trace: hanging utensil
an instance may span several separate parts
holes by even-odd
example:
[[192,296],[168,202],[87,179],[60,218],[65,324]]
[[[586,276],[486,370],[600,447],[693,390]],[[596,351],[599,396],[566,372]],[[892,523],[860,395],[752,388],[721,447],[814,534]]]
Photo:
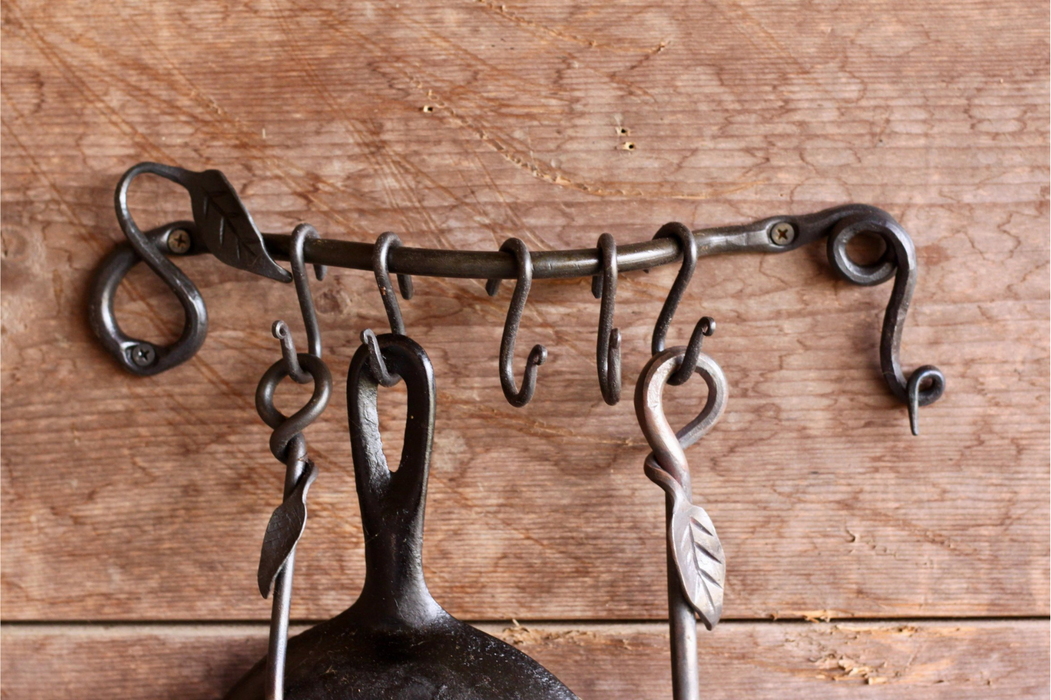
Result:
[[718,420],[725,408],[728,391],[725,376],[717,363],[704,353],[698,355],[695,370],[709,387],[707,401],[699,415],[678,433],[672,429],[663,412],[663,389],[683,363],[687,348],[675,347],[653,356],[641,373],[636,386],[635,407],[640,426],[653,452],[645,460],[645,474],[666,492],[668,590],[673,680],[673,696],[675,700],[699,700],[699,684],[695,612],[709,630],[717,624],[722,614],[725,561],[721,544],[712,521],[703,508],[692,503],[691,477],[684,450],[705,435]]
[[[262,377],[257,388],[256,405],[260,417],[274,430],[270,442],[272,454],[286,466],[283,503],[272,513],[264,538],[257,577],[260,592],[265,599],[274,593],[266,665],[267,679],[266,700],[283,700],[288,630],[296,547],[305,528],[307,516],[306,502],[308,490],[318,476],[318,468],[308,456],[304,430],[321,416],[329,400],[332,384],[330,372],[321,358],[322,346],[319,327],[305,267],[303,250],[306,239],[317,239],[317,231],[308,224],[300,224],[293,230],[290,256],[293,278],[308,340],[309,353],[297,354],[291,333],[283,320],[273,323],[273,334],[281,343],[282,359],[273,364]],[[315,391],[307,404],[289,418],[277,410],[273,401],[276,388],[286,375],[302,385],[313,379]],[[317,265],[314,272],[319,280],[325,276],[324,267]]]
[[[522,652],[452,617],[430,596],[424,577],[422,558],[424,512],[435,415],[435,387],[432,365],[422,348],[406,336],[387,334],[376,337],[388,369],[405,381],[409,393],[403,453],[397,470],[392,472],[385,459],[379,428],[377,402],[379,385],[370,366],[372,354],[364,344],[358,349],[350,366],[347,391],[352,452],[365,541],[366,574],[363,589],[354,605],[336,618],[316,626],[289,641],[285,687],[288,696],[300,700],[370,699],[399,700],[445,697],[463,700],[576,700],[576,696],[544,668]],[[229,692],[228,700],[262,699],[266,672],[261,661]]]

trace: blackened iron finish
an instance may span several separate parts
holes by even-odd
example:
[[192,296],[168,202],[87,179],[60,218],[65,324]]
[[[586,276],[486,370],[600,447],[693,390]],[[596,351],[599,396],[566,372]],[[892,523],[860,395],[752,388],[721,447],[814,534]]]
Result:
[[[366,579],[358,600],[346,612],[291,639],[288,643],[285,694],[291,700],[381,699],[400,700],[462,699],[467,700],[576,700],[576,696],[548,671],[519,650],[452,617],[431,597],[423,577],[422,560],[424,510],[435,413],[435,386],[432,366],[423,348],[405,336],[388,334],[377,337],[388,370],[404,378],[409,393],[403,453],[398,471],[390,472],[383,453],[377,414],[378,385],[371,370],[368,347],[360,347],[351,362],[348,381],[348,402],[355,474],[365,538]],[[228,700],[257,700],[265,696],[266,667],[264,658],[227,695]]]

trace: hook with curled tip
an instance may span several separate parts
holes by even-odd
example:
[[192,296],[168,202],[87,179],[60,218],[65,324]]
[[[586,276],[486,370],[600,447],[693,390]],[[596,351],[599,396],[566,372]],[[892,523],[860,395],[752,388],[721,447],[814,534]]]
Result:
[[[393,289],[388,268],[388,260],[390,249],[403,246],[400,239],[395,233],[387,231],[381,234],[377,239],[373,247],[372,264],[375,277],[385,309],[392,332],[401,335],[405,335],[405,329],[399,305]],[[406,300],[412,299],[413,291],[412,278],[406,274],[398,274],[397,277],[402,296]]]
[[668,379],[669,384],[676,386],[686,383],[692,375],[698,364],[699,359],[702,353],[703,338],[714,335],[716,328],[716,322],[712,317],[704,316],[697,323],[692,331],[690,341],[686,347],[682,364]]
[[[908,398],[908,408],[911,432],[915,436],[919,436],[919,406],[933,403],[937,398],[929,400],[926,404],[921,402],[925,391],[929,393],[933,389],[937,389],[938,397],[943,393],[945,385],[945,378],[942,372],[936,367],[932,365],[926,365],[915,370],[908,380],[907,388]],[[931,384],[927,390],[921,389],[921,384],[926,380],[930,380]]]
[[311,380],[311,375],[303,370],[298,360],[298,353],[289,328],[283,320],[276,320],[272,326],[272,334],[280,342],[283,360],[288,376],[297,383],[304,384]]
[[400,376],[389,372],[382,354],[377,336],[371,329],[365,329],[360,336],[362,343],[368,347],[370,358],[370,366],[375,380],[384,387],[392,387],[400,381]]
[[[511,302],[507,313],[501,342],[499,363],[501,384],[505,397],[512,406],[521,407],[529,403],[534,396],[538,367],[547,360],[547,348],[540,344],[534,345],[529,354],[526,365],[521,390],[516,387],[512,366],[516,341],[523,313],[531,286],[533,271],[530,253],[525,243],[517,238],[509,238],[500,247],[501,252],[510,252],[515,256],[518,274]],[[500,287],[501,279],[495,278],[487,280],[486,287],[487,294],[491,297],[496,295]]]
[[[893,394],[908,407],[911,428],[914,435],[919,435],[918,408],[935,403],[943,395],[946,385],[944,374],[934,365],[925,365],[919,368],[907,379],[901,367],[900,348],[907,313],[917,283],[918,265],[915,247],[909,235],[890,217],[881,213],[866,213],[844,218],[837,223],[829,235],[827,250],[830,264],[841,277],[855,284],[866,286],[878,285],[894,276],[894,284],[885,314],[881,333],[880,358],[883,376]],[[847,251],[847,244],[860,233],[878,236],[886,244],[886,252],[874,263],[864,266],[851,260]]]
[[[679,241],[683,256],[680,269],[666,299],[654,328],[651,344],[651,354],[655,355],[664,351],[669,328],[679,305],[688,287],[697,263],[698,251],[695,237],[690,229],[678,222],[671,222],[663,226],[654,236],[654,240],[662,238],[673,238]],[[694,328],[681,366],[670,377],[668,382],[676,386],[684,384],[692,376],[700,355],[704,337],[715,333],[715,321],[710,317],[705,316],[700,319]]]
[[[289,255],[292,271],[292,276],[308,340],[308,354],[320,360],[322,350],[319,326],[315,308],[313,304],[304,257],[305,240],[318,238],[318,234],[312,225],[303,223],[295,227],[291,236]],[[304,384],[311,380],[311,375],[302,368],[292,335],[286,323],[282,320],[276,320],[272,326],[272,335],[280,341],[284,363],[289,377],[299,384]],[[319,280],[325,278],[325,266],[315,265],[315,275]]]
[[592,278],[592,293],[595,298],[601,298],[600,317],[596,350],[597,368],[601,392],[606,403],[613,406],[620,400],[621,382],[621,332],[613,327],[618,273],[616,243],[612,235],[604,232],[599,238],[598,245],[602,261],[602,273]]
[[[289,257],[292,269],[292,275],[308,340],[308,353],[320,359],[322,352],[319,325],[309,285],[304,258],[305,241],[309,239],[319,239],[319,234],[311,224],[302,223],[296,226],[291,235]],[[324,265],[315,265],[315,277],[320,281],[324,279],[327,269]],[[296,378],[297,383],[306,383]],[[275,337],[279,337],[275,328]]]

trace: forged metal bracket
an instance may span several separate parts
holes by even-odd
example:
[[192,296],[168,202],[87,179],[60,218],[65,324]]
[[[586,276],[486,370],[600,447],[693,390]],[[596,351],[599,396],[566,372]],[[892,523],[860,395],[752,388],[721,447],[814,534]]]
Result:
[[[191,281],[165,257],[164,252],[187,254],[210,252],[226,264],[286,283],[293,277],[274,261],[290,259],[292,236],[261,233],[225,176],[215,169],[199,173],[155,163],[142,163],[129,169],[119,182],[115,197],[118,220],[129,242],[107,257],[99,268],[91,293],[90,318],[101,343],[127,370],[140,375],[155,375],[190,359],[202,345],[208,322],[204,302]],[[693,230],[697,256],[742,252],[781,253],[827,238],[829,263],[842,278],[866,287],[895,279],[883,323],[880,347],[881,371],[893,395],[908,406],[913,432],[918,434],[918,408],[938,401],[945,389],[945,376],[933,365],[922,366],[906,377],[900,362],[900,343],[909,305],[916,285],[918,268],[913,240],[887,212],[869,205],[849,204],[806,215],[769,217],[749,224]],[[145,261],[177,295],[187,316],[183,334],[172,346],[161,347],[123,335],[113,313],[113,295],[125,273],[140,259]],[[608,266],[600,248],[534,252],[530,257],[532,279],[600,277],[607,266],[622,272],[649,269],[681,260],[684,246],[676,236],[660,235],[649,241],[617,246]],[[386,243],[383,247],[385,270],[404,279],[416,275],[489,280],[489,287],[501,279],[520,279],[518,257],[511,251],[457,251],[403,247]],[[140,174],[154,174],[182,185],[190,195],[195,223],[177,222],[144,234],[136,225],[128,209],[127,196],[130,183]],[[304,263],[375,271],[376,245],[319,238],[300,239]],[[856,264],[847,253],[847,242],[861,233],[881,238],[887,246],[880,259],[869,265]],[[185,250],[173,248],[171,235],[176,229],[186,232],[190,240]],[[512,347],[518,324],[507,323],[502,344]]]
[[104,347],[128,371],[141,376],[151,376],[183,363],[194,356],[206,339],[208,320],[204,300],[191,280],[177,267],[164,257],[165,253],[183,256],[201,254],[205,251],[199,239],[195,224],[180,220],[139,235],[153,255],[147,261],[171,289],[179,300],[184,312],[184,326],[180,337],[170,345],[162,346],[128,336],[121,329],[115,315],[114,304],[117,289],[128,272],[143,259],[130,241],[120,244],[105,257],[98,267],[89,296],[89,323]]

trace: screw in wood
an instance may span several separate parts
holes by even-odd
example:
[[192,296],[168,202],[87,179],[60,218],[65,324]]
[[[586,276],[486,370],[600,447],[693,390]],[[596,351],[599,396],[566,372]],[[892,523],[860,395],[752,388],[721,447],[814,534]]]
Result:
[[138,367],[147,367],[153,364],[156,358],[156,352],[153,346],[147,343],[141,343],[134,347],[131,353],[132,360]]
[[775,245],[782,246],[786,246],[792,243],[796,237],[796,229],[792,224],[785,222],[774,225],[770,232],[770,239]]
[[170,252],[177,255],[183,255],[189,252],[191,245],[191,239],[189,234],[183,230],[174,230],[168,237],[167,242],[167,246]]

